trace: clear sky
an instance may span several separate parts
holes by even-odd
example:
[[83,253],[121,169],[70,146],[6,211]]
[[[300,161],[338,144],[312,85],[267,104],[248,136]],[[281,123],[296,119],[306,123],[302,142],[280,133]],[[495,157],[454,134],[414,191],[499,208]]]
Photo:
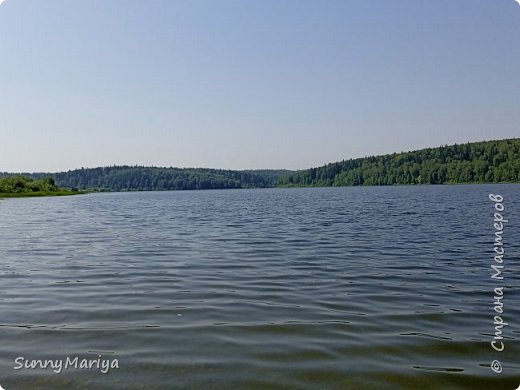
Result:
[[520,5],[513,0],[313,0],[184,0],[7,0],[0,5],[0,171],[53,171],[118,164],[242,169],[259,168],[300,169],[349,158],[472,141],[520,137]]

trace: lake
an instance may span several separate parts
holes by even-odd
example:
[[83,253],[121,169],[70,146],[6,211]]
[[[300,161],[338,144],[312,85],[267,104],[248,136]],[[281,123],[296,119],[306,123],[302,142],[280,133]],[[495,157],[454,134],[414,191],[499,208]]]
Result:
[[[515,389],[520,383],[520,185],[455,185],[451,186],[417,186],[104,193],[73,196],[0,200],[1,309],[0,330],[0,383],[6,390],[24,389]],[[490,193],[503,195],[505,210],[503,280],[492,279],[494,236],[493,218],[494,204],[488,197]],[[95,367],[58,369],[58,365],[45,368],[14,368],[31,361],[65,361],[76,357],[81,361],[106,361],[119,366],[104,373]],[[495,351],[490,344],[495,334],[494,290],[504,286],[502,318],[510,325],[503,327],[504,351]],[[491,371],[491,361],[499,360],[504,370],[499,374]]]

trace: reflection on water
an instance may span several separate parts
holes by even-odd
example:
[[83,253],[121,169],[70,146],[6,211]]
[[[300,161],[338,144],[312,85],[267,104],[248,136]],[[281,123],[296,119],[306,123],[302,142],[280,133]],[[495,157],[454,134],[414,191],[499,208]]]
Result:
[[[72,197],[0,200],[1,309],[0,332],[2,343],[0,383],[7,389],[68,389],[267,388],[438,389],[517,388],[520,371],[520,308],[518,252],[520,245],[519,185],[474,185],[456,186],[284,189],[95,194]],[[491,192],[504,194],[509,220],[505,238],[508,254],[505,287],[506,351],[498,353],[489,344],[493,336],[493,288],[497,284],[489,278],[493,246],[492,204],[486,196]],[[94,359],[100,355],[105,359],[118,359],[120,368],[103,375],[99,370],[64,370],[60,375],[48,370],[13,370],[15,359],[63,359],[67,356]],[[505,369],[501,375],[491,372],[491,360],[499,358]]]

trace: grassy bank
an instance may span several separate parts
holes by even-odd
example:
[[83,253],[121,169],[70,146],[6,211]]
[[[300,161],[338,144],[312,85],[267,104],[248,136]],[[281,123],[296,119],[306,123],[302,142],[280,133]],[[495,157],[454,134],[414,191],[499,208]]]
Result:
[[35,197],[56,196],[66,196],[82,194],[88,193],[85,191],[81,191],[59,190],[56,191],[40,191],[28,192],[10,193],[0,192],[0,198],[8,198],[31,197]]
[[19,175],[8,177],[0,179],[0,198],[36,197],[49,196],[64,196],[85,193],[85,191],[77,191],[74,189],[67,189],[59,188],[55,183],[53,178],[49,177],[37,180]]

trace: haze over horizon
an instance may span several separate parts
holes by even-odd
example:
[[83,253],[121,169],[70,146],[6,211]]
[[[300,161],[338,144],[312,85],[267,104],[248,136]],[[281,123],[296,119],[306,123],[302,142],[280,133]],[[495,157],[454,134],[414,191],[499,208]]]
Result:
[[[135,167],[133,166],[156,168],[168,168],[191,169],[202,169],[243,170],[249,171],[250,170],[258,170],[256,171],[270,170],[303,171],[312,168],[317,168],[328,164],[354,159],[361,158],[372,157],[410,152],[415,152],[423,149],[436,148],[443,146],[451,146],[454,144],[443,144],[424,148],[414,149],[370,155],[347,157],[332,161],[329,161],[322,164],[305,167],[306,168],[291,169],[283,167],[275,168],[264,168],[260,167],[252,168],[239,169],[215,167],[203,166],[185,166],[145,164],[122,163],[118,164],[111,164],[91,166],[80,166],[64,169],[52,171],[42,171],[44,170],[36,171],[0,171],[0,172],[17,173],[23,174],[26,173],[55,173],[71,171],[82,169],[89,169],[118,166],[122,166]],[[497,141],[500,140],[482,140],[480,141],[473,141],[468,143],[480,142]],[[466,142],[462,142],[458,145],[466,144]],[[518,137],[511,139],[519,139]]]
[[8,0],[0,4],[0,172],[54,172],[83,167],[130,165],[219,168],[224,169],[303,169],[345,159],[407,151],[450,144],[520,137],[520,77],[520,7],[512,0],[491,2],[457,1],[418,2],[409,0],[371,2],[355,1],[232,1],[132,1]]

